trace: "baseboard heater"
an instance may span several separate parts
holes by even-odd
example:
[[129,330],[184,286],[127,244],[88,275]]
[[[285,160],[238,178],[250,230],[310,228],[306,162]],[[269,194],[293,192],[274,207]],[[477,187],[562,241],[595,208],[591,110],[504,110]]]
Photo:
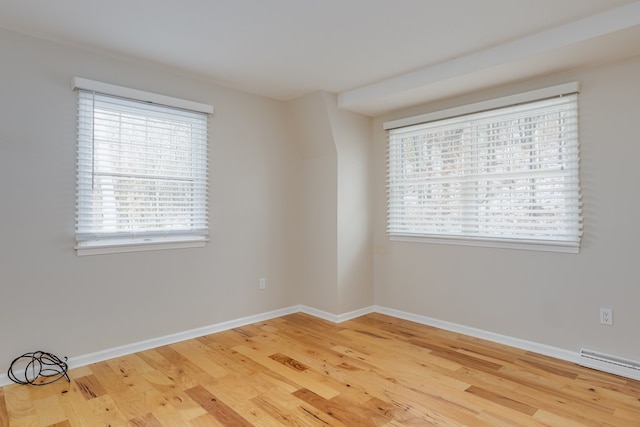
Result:
[[579,364],[583,366],[629,378],[640,381],[640,362],[629,360],[614,356],[585,349],[580,350]]

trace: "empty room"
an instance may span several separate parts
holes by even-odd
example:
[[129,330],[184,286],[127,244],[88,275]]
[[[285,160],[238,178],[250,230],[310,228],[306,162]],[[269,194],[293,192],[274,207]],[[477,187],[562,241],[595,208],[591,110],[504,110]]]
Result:
[[640,78],[640,0],[111,0],[3,0],[0,9],[0,427],[145,426],[640,426],[640,225],[639,168]]

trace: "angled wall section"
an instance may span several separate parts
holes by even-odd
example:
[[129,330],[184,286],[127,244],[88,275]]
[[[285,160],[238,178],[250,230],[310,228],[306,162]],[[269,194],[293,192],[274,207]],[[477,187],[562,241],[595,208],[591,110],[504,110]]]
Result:
[[358,114],[339,110],[336,95],[324,92],[316,92],[290,102],[292,118],[302,155],[300,166],[300,188],[301,196],[299,244],[301,251],[301,261],[298,272],[299,277],[298,296],[301,303],[330,313],[341,314],[371,305],[373,301],[371,202],[372,198],[371,171],[371,119]]

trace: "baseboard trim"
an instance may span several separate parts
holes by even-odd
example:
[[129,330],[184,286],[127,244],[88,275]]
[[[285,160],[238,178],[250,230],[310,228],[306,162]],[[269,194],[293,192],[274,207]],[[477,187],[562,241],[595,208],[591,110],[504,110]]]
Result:
[[[178,333],[168,335],[125,345],[107,349],[92,353],[69,358],[67,362],[70,369],[88,365],[150,349],[212,334],[290,314],[302,311],[298,305],[285,308],[223,322]],[[6,385],[13,384],[6,372],[0,375],[0,387]],[[18,378],[22,377],[23,372],[15,372]]]
[[[568,361],[574,363],[579,363],[580,357],[579,352],[574,352],[559,348],[491,332],[395,309],[376,305],[371,306],[341,314],[335,314],[304,305],[296,305],[259,314],[240,318],[165,336],[142,341],[70,358],[67,363],[71,369],[166,345],[215,333],[299,312],[307,314],[335,323],[341,323],[371,313],[376,312],[398,318],[498,343]],[[6,373],[1,373],[0,378],[0,387],[12,384]]]
[[340,323],[374,312],[374,306],[367,307],[338,315],[304,305],[299,305],[300,310],[298,311],[335,323]]
[[381,306],[374,306],[374,311],[379,313],[406,320],[474,337],[545,355],[574,363],[578,363],[579,357],[579,353],[547,345],[508,336],[437,319],[398,310]]

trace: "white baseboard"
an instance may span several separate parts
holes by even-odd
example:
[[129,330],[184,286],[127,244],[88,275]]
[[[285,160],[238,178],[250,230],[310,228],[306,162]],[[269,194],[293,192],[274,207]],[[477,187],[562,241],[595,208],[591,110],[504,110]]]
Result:
[[579,360],[579,353],[563,349],[521,339],[495,333],[458,324],[389,308],[380,306],[374,306],[374,311],[379,313],[414,322],[486,340],[541,354],[575,363]]
[[[161,337],[121,346],[70,358],[67,363],[71,369],[142,351],[239,327],[298,312],[302,312],[334,323],[339,323],[371,313],[376,312],[426,325],[483,339],[538,353],[574,363],[578,363],[580,359],[580,352],[574,352],[563,349],[478,329],[386,307],[374,305],[342,314],[335,314],[303,305],[296,305],[281,309],[236,319]],[[5,372],[0,377],[0,387],[12,383]]]
[[340,323],[374,312],[374,306],[371,306],[356,310],[338,315],[304,305],[299,305],[299,311],[331,322],[336,323]]
[[[300,306],[289,307],[264,313],[240,318],[211,325],[186,331],[107,349],[92,353],[69,358],[67,362],[70,369],[88,365],[150,349],[208,335],[259,322],[286,315],[302,311]],[[0,375],[0,387],[7,385],[12,383],[6,372]],[[23,372],[16,372],[17,378],[23,378]]]

